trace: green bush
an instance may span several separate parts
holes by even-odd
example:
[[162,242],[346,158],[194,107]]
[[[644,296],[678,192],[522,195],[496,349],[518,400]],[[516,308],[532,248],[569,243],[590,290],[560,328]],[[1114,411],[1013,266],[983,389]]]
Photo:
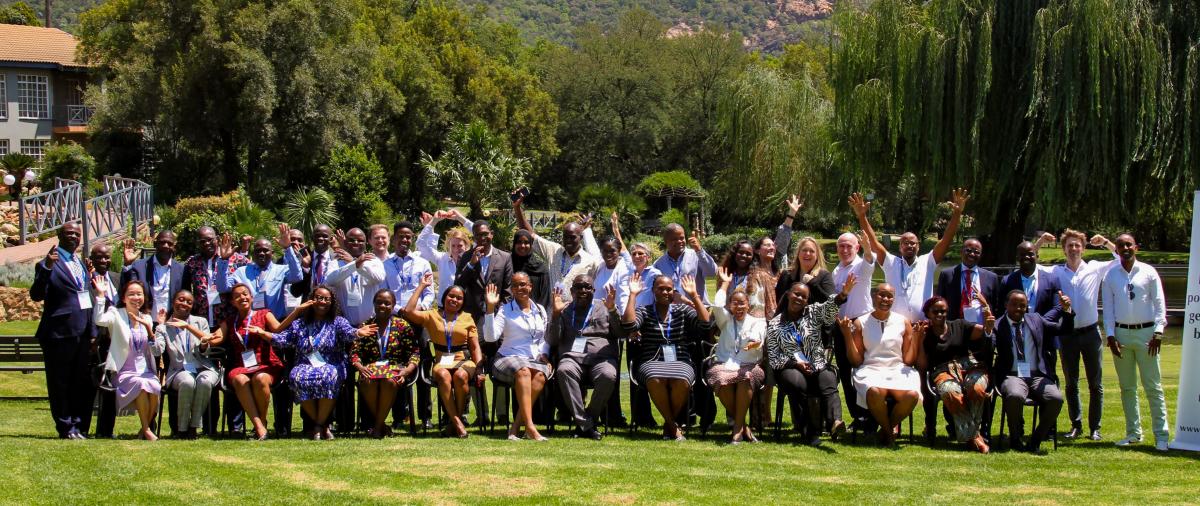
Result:
[[622,192],[606,184],[592,184],[584,187],[580,190],[577,207],[580,211],[592,213],[594,217],[593,229],[597,234],[610,233],[609,216],[614,212],[618,212],[621,228],[624,234],[631,234],[639,231],[641,218],[647,209],[646,202],[637,194]]
[[690,233],[690,223],[683,211],[677,208],[673,208],[665,211],[659,215],[660,225],[661,227],[665,227],[669,224],[676,223],[683,226],[685,230]]
[[766,234],[765,229],[749,228],[731,230],[729,233],[716,234],[705,236],[701,241],[702,247],[719,262],[729,251],[733,244],[742,239],[747,239],[753,244]]
[[30,288],[34,279],[34,264],[6,263],[0,266],[0,286],[20,288]]
[[360,225],[356,225],[364,228],[374,224],[382,224],[390,226],[402,221],[400,216],[388,205],[381,200],[372,204],[365,217],[364,221]]
[[656,172],[645,177],[636,187],[636,191],[646,195],[657,196],[664,192],[672,191],[685,190],[692,192],[703,193],[703,189],[698,181],[684,171],[669,171],[667,172]]
[[39,177],[43,188],[51,188],[55,177],[74,180],[86,184],[95,179],[96,162],[83,146],[73,142],[68,142],[63,144],[53,144],[46,149],[43,160],[43,168]]
[[220,215],[226,215],[232,213],[238,204],[240,196],[238,190],[219,195],[190,197],[179,199],[173,207],[178,221],[186,220],[190,215],[206,212],[211,212]]
[[338,213],[342,218],[340,224],[343,228],[362,226],[367,224],[367,217],[378,201],[382,202],[387,181],[383,169],[376,159],[361,145],[348,146],[340,145],[331,150],[329,159],[322,169],[322,187],[334,197]]
[[197,230],[204,226],[211,226],[217,231],[218,235],[233,232],[226,215],[217,214],[208,210],[188,216],[185,220],[170,227],[177,234],[177,251],[181,257],[186,257],[196,253],[195,245],[197,238]]
[[336,224],[338,218],[335,205],[334,197],[326,191],[320,188],[302,189],[290,193],[285,199],[285,203],[281,211],[284,220],[290,225],[302,231],[307,237],[311,237],[313,228],[320,224],[331,225]]
[[278,234],[278,223],[274,214],[269,210],[255,204],[244,190],[239,188],[237,192],[237,204],[228,216],[228,225],[236,235],[248,235],[258,238],[275,238]]

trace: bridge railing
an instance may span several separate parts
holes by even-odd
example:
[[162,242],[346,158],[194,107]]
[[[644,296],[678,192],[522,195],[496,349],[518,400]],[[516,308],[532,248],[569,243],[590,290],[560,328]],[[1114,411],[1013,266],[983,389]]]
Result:
[[79,220],[83,193],[81,184],[72,180],[56,178],[55,189],[40,193],[22,197],[19,202],[19,219],[20,243],[24,244],[29,236],[37,236],[57,230],[65,224]]
[[124,232],[128,228],[136,228],[151,221],[153,214],[153,194],[151,185],[136,179],[108,176],[103,179],[104,194],[84,200],[82,185],[74,180],[56,179],[55,190],[23,197],[21,201],[20,218],[21,241],[23,245],[28,237],[41,235],[58,230],[65,224],[80,221],[85,249],[89,247],[91,241]]

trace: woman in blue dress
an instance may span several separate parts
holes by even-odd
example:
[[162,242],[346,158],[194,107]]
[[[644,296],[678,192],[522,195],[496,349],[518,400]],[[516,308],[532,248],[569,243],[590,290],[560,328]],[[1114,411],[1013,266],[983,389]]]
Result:
[[329,287],[321,285],[313,289],[311,297],[294,310],[279,326],[283,330],[272,337],[274,347],[285,349],[293,347],[296,351],[296,361],[289,376],[289,383],[295,400],[309,417],[314,420],[314,428],[305,435],[315,440],[335,438],[328,426],[328,419],[335,405],[335,398],[347,374],[347,349],[358,336],[370,335],[375,331],[373,323],[356,331],[345,318],[338,316],[337,302]]

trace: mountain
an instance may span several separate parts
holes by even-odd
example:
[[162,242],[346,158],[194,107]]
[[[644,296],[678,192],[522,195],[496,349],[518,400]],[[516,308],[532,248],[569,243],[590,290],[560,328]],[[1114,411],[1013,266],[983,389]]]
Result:
[[[51,14],[53,26],[69,32],[73,31],[72,28],[78,21],[79,14],[95,5],[100,4],[104,0],[51,0]],[[40,21],[44,22],[44,16],[45,0],[23,0],[38,13]],[[16,3],[22,0],[0,0],[0,7]]]
[[810,38],[826,39],[827,26],[822,21],[832,13],[834,0],[670,0],[646,1],[624,0],[461,0],[466,4],[482,9],[492,17],[514,25],[530,41],[540,37],[562,43],[570,43],[578,26],[594,23],[603,27],[613,26],[620,15],[633,8],[642,8],[652,13],[670,27],[668,35],[683,34],[698,30],[705,26],[714,26],[739,33],[748,47],[769,51],[781,50],[784,44]]

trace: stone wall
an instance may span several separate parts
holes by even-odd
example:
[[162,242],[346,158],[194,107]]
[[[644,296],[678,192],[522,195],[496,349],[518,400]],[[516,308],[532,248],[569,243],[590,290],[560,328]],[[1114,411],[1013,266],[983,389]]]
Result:
[[43,303],[32,301],[29,296],[29,290],[24,288],[0,287],[0,322],[24,320],[37,320],[41,318]]

